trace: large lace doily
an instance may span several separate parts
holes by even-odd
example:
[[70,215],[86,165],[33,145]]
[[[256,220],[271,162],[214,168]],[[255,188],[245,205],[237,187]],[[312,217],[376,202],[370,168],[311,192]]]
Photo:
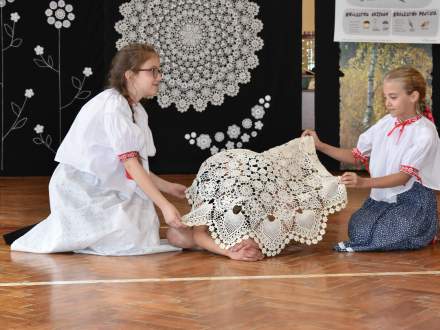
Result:
[[215,105],[222,105],[225,95],[236,96],[239,91],[239,83],[244,84],[250,81],[250,70],[258,66],[259,60],[255,53],[263,47],[263,40],[256,35],[264,28],[262,22],[254,17],[259,13],[259,6],[248,0],[133,0],[120,5],[120,11],[124,18],[115,24],[115,29],[123,36],[115,43],[118,49],[131,42],[146,42],[154,45],[160,55],[164,74],[158,95],[158,102],[163,109],[174,103],[180,112],[186,112],[191,105],[198,111],[205,110],[209,102]]
[[339,179],[331,175],[318,160],[312,137],[296,138],[285,144],[261,153],[243,149],[226,150],[210,157],[204,162],[191,186],[187,191],[187,197],[192,207],[191,212],[183,217],[183,222],[189,226],[208,225],[212,237],[221,248],[227,249],[250,237],[256,241],[265,255],[272,256],[279,254],[291,240],[308,244],[316,244],[322,239],[326,229],[327,216],[345,207],[347,199],[345,186],[339,183]]

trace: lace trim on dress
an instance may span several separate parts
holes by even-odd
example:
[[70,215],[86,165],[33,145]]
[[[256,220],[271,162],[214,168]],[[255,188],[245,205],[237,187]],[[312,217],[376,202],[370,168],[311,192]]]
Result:
[[358,167],[360,167],[360,164],[363,164],[366,170],[369,172],[369,158],[365,156],[362,155],[361,151],[357,148],[353,148],[352,150],[352,154],[354,158],[356,163],[357,163]]
[[415,177],[416,178],[418,182],[422,183],[421,177],[419,175],[419,170],[411,166],[403,165],[401,165],[400,168],[400,172],[406,173],[410,175]]
[[132,151],[122,154],[118,155],[119,160],[122,162],[123,162],[128,159],[133,158],[137,158],[139,157],[139,153],[136,151]]
[[[122,162],[126,161],[127,159],[134,158],[138,158],[139,160],[139,153],[136,151],[132,151],[122,154],[118,155],[119,160]],[[132,180],[134,179],[130,175],[127,170],[125,170],[125,174],[127,178],[127,179]]]

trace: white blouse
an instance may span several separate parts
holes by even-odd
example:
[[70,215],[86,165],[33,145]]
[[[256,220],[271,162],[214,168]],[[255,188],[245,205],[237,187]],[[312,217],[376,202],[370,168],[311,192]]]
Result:
[[148,157],[154,156],[156,151],[151,131],[148,125],[148,115],[140,103],[133,107],[135,123],[133,121],[131,109],[126,99],[115,89],[107,89],[96,96],[84,105],[78,114],[58,150],[55,159],[58,163],[70,165],[79,170],[92,174],[98,178],[101,186],[105,189],[113,189],[131,196],[135,191],[143,198],[148,199],[134,181],[127,178],[125,174],[125,169],[118,156],[131,152],[138,152],[142,160],[142,166],[149,172]]
[[368,162],[369,170],[371,177],[380,177],[401,172],[411,174],[411,178],[405,185],[389,188],[373,188],[370,195],[372,199],[379,201],[396,202],[396,196],[410,189],[416,181],[431,189],[440,190],[440,140],[435,126],[430,120],[423,116],[410,119],[403,125],[390,115],[386,115],[359,137],[357,148],[353,149],[354,156],[365,164]]

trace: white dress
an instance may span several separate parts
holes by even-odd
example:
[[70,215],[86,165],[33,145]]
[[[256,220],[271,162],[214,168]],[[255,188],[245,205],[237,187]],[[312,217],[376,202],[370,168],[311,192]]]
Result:
[[59,164],[52,175],[49,185],[49,191],[51,214],[23,236],[13,242],[11,249],[15,251],[46,253],[74,251],[74,252],[104,255],[137,255],[180,250],[159,239],[159,221],[153,203],[134,182],[126,176],[125,169],[118,156],[135,151],[139,153],[144,168],[149,172],[148,157],[154,155],[156,151],[148,124],[148,117],[144,108],[139,104],[134,107],[134,124],[131,110],[125,98],[113,89],[107,89],[93,98],[81,109],[57,152],[55,159]]
[[404,172],[413,176],[405,185],[389,188],[372,188],[370,196],[373,200],[392,203],[396,202],[396,196],[410,190],[415,182],[419,182],[425,187],[436,190],[440,190],[440,173],[438,169],[440,162],[440,140],[435,126],[430,120],[423,116],[411,118],[403,125],[390,115],[386,115],[364,133],[360,135],[357,146],[353,151],[355,157],[368,164],[371,177],[380,177],[400,172]]

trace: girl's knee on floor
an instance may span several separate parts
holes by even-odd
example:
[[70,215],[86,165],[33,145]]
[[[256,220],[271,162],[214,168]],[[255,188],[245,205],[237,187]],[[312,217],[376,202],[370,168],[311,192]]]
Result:
[[192,248],[194,248],[196,245],[194,241],[193,234],[193,229],[191,228],[169,228],[167,231],[166,235],[169,242],[171,244],[178,247],[187,249]]

